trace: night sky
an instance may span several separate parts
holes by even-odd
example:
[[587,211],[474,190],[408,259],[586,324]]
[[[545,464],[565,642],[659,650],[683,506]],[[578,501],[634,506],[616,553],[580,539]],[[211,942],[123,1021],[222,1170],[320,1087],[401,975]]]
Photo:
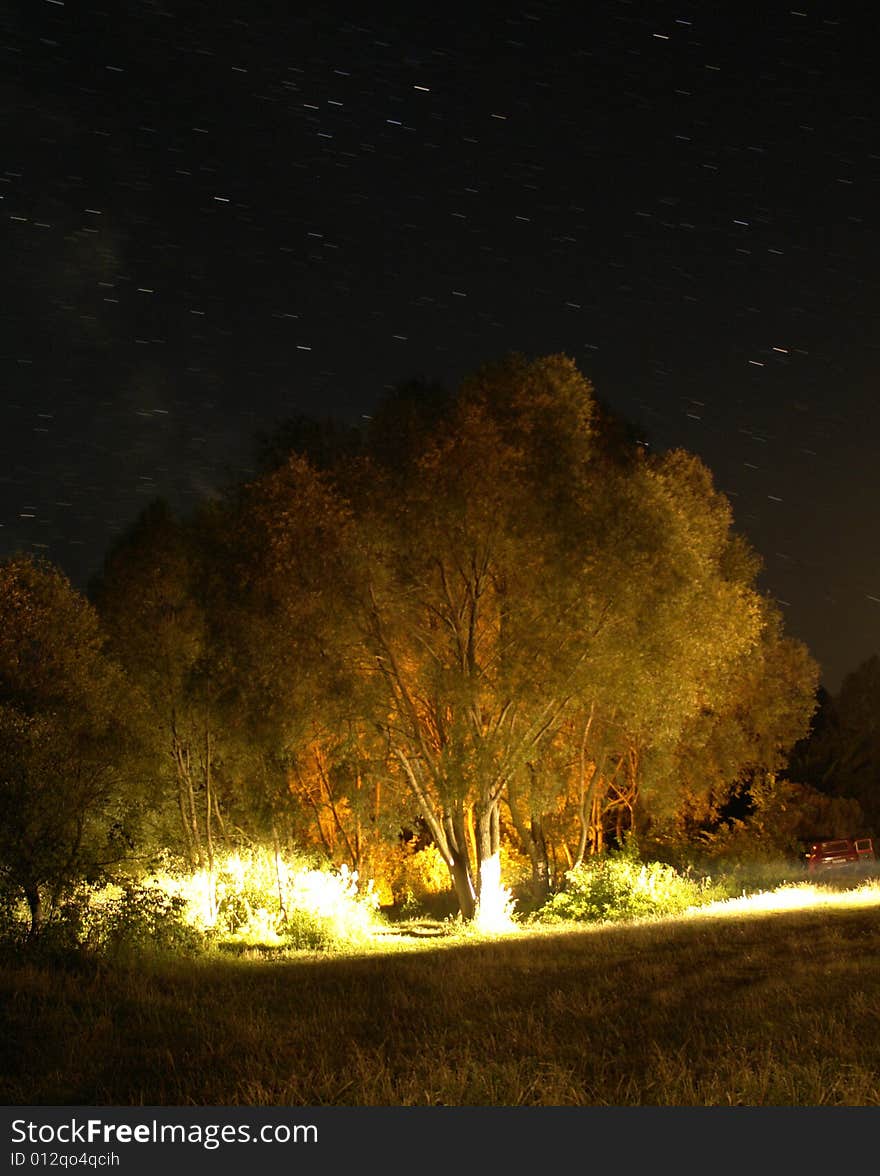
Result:
[[448,385],[506,352],[570,354],[608,404],[639,425],[656,450],[683,445],[705,459],[765,562],[764,587],[782,603],[788,631],[809,643],[829,688],[880,646],[880,547],[877,530],[880,335],[880,148],[876,46],[879,22],[851,5],[588,3],[354,5],[113,0],[104,10],[53,0],[0,5],[0,557],[24,548],[54,560],[83,588],[112,540],[157,495],[184,511],[255,470],[255,434],[297,414],[359,421],[392,386],[416,376]]

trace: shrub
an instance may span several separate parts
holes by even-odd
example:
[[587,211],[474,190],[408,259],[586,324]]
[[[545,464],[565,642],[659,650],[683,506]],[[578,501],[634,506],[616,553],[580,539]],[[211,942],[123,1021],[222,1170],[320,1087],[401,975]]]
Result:
[[359,888],[358,874],[343,865],[337,870],[300,870],[290,876],[286,890],[285,903],[287,918],[284,930],[285,936],[293,935],[314,934],[303,930],[311,924],[317,929],[322,927],[329,941],[355,942],[365,940],[373,932],[378,896],[369,882],[364,890]]
[[[357,874],[345,868],[317,867],[306,858],[287,863],[266,850],[229,854],[218,860],[213,875],[204,870],[189,873],[167,868],[138,882],[79,886],[53,907],[36,942],[28,948],[53,958],[93,956],[124,960],[147,954],[192,956],[219,939],[233,944],[315,950],[367,940],[374,928],[378,897],[371,883],[361,887]],[[17,950],[26,942],[28,921],[22,903],[9,891],[0,890],[0,947]]]
[[128,883],[121,887],[109,887],[93,897],[81,919],[86,947],[116,959],[152,954],[197,955],[206,945],[205,935],[187,921],[185,903],[179,895],[169,894],[156,885]]
[[451,888],[449,870],[435,845],[431,844],[414,852],[407,848],[403,850],[391,880],[391,887],[394,903],[402,915],[415,916],[428,912],[436,907],[439,899],[441,904]]
[[29,920],[23,901],[14,888],[0,884],[0,943],[3,947],[17,949],[21,947],[27,936]]
[[36,939],[27,940],[28,920],[21,907],[10,900],[0,901],[0,933],[5,944],[19,948],[27,947],[29,953],[60,962],[88,957],[105,957],[119,960],[147,954],[196,955],[205,945],[205,937],[187,921],[184,901],[154,885],[142,885],[127,881],[123,884],[82,884],[59,899],[51,908]]
[[314,950],[365,939],[373,929],[378,897],[371,883],[361,887],[357,873],[342,867],[317,866],[307,858],[283,859],[265,849],[230,853],[218,859],[213,877],[203,870],[190,874],[167,874],[156,877],[165,891],[178,897],[191,925],[210,931],[214,937],[234,944],[300,948]]
[[321,916],[304,909],[298,909],[289,913],[281,929],[282,938],[285,945],[297,950],[318,951],[330,950],[339,943],[340,938],[332,921],[325,916]]
[[709,880],[697,880],[679,873],[670,866],[657,862],[643,863],[629,850],[587,860],[566,873],[563,889],[551,897],[538,913],[538,920],[550,922],[561,920],[588,921],[617,920],[676,914],[724,896],[723,890]]

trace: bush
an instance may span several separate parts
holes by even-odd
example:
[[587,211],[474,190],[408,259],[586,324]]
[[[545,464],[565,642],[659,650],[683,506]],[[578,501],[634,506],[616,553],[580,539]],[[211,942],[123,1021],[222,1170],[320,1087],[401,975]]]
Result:
[[205,936],[186,920],[185,900],[154,885],[129,884],[122,887],[107,887],[103,893],[95,894],[81,917],[85,945],[92,950],[116,959],[152,954],[196,955],[206,946]]
[[296,950],[319,951],[330,950],[339,943],[340,938],[331,920],[303,909],[291,911],[281,928],[281,934],[284,944]]
[[59,961],[88,957],[105,957],[117,960],[150,954],[194,955],[205,947],[205,937],[187,921],[183,899],[166,893],[156,885],[140,885],[129,881],[123,884],[81,885],[67,894],[51,907],[38,936],[33,940],[28,939],[28,920],[21,903],[15,903],[8,895],[0,897],[0,937],[5,945],[22,948],[39,957]]
[[604,921],[673,915],[725,896],[723,890],[709,880],[698,880],[682,875],[670,866],[657,862],[643,863],[629,850],[587,860],[566,873],[563,889],[551,897],[538,913],[537,918],[545,922],[566,920],[581,921]]
[[0,885],[0,944],[5,948],[19,949],[27,938],[29,921],[23,900],[13,887]]
[[[357,874],[345,868],[318,867],[304,858],[286,862],[265,849],[246,853],[232,853],[219,858],[213,876],[204,870],[191,873],[167,868],[142,880],[96,886],[83,884],[52,907],[38,938],[27,949],[58,960],[73,956],[126,960],[147,954],[193,956],[219,940],[232,945],[321,950],[367,940],[374,929],[378,898],[371,884],[360,886]],[[17,951],[26,943],[28,924],[26,909],[12,892],[0,889],[0,948]]]
[[319,867],[306,858],[282,859],[266,849],[228,853],[217,860],[213,877],[203,870],[192,874],[168,873],[156,877],[163,890],[179,899],[188,922],[230,945],[289,947],[315,950],[366,939],[373,929],[378,897],[371,883],[361,887],[357,873],[342,867]]
[[358,942],[369,938],[374,928],[378,897],[370,882],[363,890],[359,886],[358,874],[343,865],[337,870],[304,869],[291,874],[286,888],[285,903],[287,918],[283,930],[286,938],[299,936],[312,937],[322,928],[329,947],[334,942]]
[[446,899],[451,887],[449,871],[436,846],[432,844],[413,852],[406,847],[402,852],[391,880],[391,887],[394,903],[399,913],[405,917],[416,917],[448,906]]

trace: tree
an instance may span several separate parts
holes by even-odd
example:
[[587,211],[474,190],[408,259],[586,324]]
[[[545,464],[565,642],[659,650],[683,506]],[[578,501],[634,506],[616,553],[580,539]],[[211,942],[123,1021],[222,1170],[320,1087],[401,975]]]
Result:
[[876,832],[880,827],[880,657],[873,654],[845,677],[837,694],[832,697],[823,692],[818,695],[820,705],[808,738],[804,739],[794,751],[790,771],[795,777],[830,795],[858,800],[868,825]]
[[[732,529],[731,507],[698,459],[680,451],[652,458],[603,415],[589,384],[565,356],[529,361],[515,356],[481,371],[441,404],[408,396],[388,404],[374,423],[368,456],[333,474],[351,506],[353,576],[349,595],[372,688],[372,721],[383,734],[399,782],[408,788],[450,872],[463,914],[471,916],[496,882],[502,800],[533,865],[536,889],[546,888],[550,872],[546,817],[563,807],[578,824],[575,845],[563,847],[571,860],[602,849],[609,828],[619,838],[632,827],[648,767],[684,744],[706,715],[734,712],[734,700],[786,662],[795,681],[803,668],[789,646],[767,655],[775,618],[755,586],[757,563]],[[677,805],[682,782],[654,769],[644,801]],[[781,712],[768,719],[763,762],[777,761],[770,745],[798,726]]]
[[[570,359],[509,357],[467,379],[453,396],[414,384],[399,390],[376,414],[358,446],[323,444],[333,433],[297,426],[298,444],[316,455],[293,454],[197,521],[199,553],[193,580],[191,539],[159,517],[109,565],[107,620],[154,700],[170,700],[172,746],[180,748],[178,713],[211,726],[248,766],[233,791],[253,830],[303,829],[302,817],[329,853],[357,865],[392,820],[423,822],[444,861],[465,917],[500,905],[499,850],[503,829],[514,830],[532,863],[536,894],[545,893],[560,861],[571,865],[656,814],[679,811],[702,766],[717,791],[729,784],[730,772],[773,770],[780,748],[797,728],[808,659],[776,632],[778,618],[754,586],[758,564],[734,531],[731,507],[697,458],[678,451],[654,458],[608,415]],[[185,828],[195,792],[180,789]],[[206,839],[212,811],[207,777],[204,789]]]
[[355,512],[365,558],[359,621],[383,704],[374,719],[384,732],[399,775],[408,785],[450,873],[464,916],[497,900],[501,802],[509,783],[551,734],[573,697],[577,667],[586,655],[583,622],[587,602],[572,590],[568,546],[578,517],[574,496],[591,451],[594,408],[588,385],[570,361],[557,357],[530,364],[515,356],[464,384],[448,413],[415,438],[410,430],[408,454],[389,472],[374,465],[362,509]]
[[355,454],[360,450],[362,437],[359,429],[330,420],[317,421],[301,414],[277,426],[272,432],[258,434],[256,460],[262,473],[270,473],[284,466],[292,454],[305,457],[314,468],[320,470],[330,470],[348,456]]
[[[581,547],[571,546],[571,561],[582,560],[573,590],[604,620],[592,629],[589,653],[577,674],[577,698],[552,740],[511,794],[514,824],[533,862],[542,843],[551,858],[559,847],[570,868],[588,853],[601,852],[610,837],[619,844],[626,832],[682,810],[694,785],[728,791],[749,764],[761,764],[768,772],[779,765],[779,748],[796,738],[808,716],[815,667],[801,647],[774,639],[779,617],[754,587],[759,563],[732,529],[731,506],[714,488],[708,471],[692,455],[675,452],[663,456],[594,462],[601,474],[590,489],[589,524]],[[711,763],[710,732],[719,764]],[[721,758],[721,731],[730,746]],[[546,826],[536,841],[534,829]]]
[[249,751],[252,768],[249,795],[252,815],[259,813],[263,833],[277,839],[286,829],[308,834],[335,860],[359,870],[374,851],[386,817],[380,776],[369,769],[384,750],[375,746],[377,733],[363,722],[365,686],[349,606],[354,593],[355,544],[349,509],[326,472],[318,472],[306,458],[294,453],[279,468],[247,485],[225,513],[220,561],[224,575],[212,595],[211,614],[226,724]]
[[106,657],[97,614],[56,568],[20,555],[0,563],[0,871],[7,885],[23,894],[30,908],[30,935],[39,935],[48,898],[56,898],[81,878],[97,874],[125,857],[136,796],[125,790],[126,734],[133,727],[127,684],[119,668]]
[[[683,726],[679,739],[656,749],[646,766],[647,811],[641,828],[653,836],[675,843],[703,837],[707,830],[714,828],[733,808],[754,805],[760,797],[765,810],[775,790],[781,794],[789,785],[780,778],[788,764],[789,752],[808,727],[814,709],[818,667],[803,644],[784,635],[777,609],[768,601],[764,601],[765,617],[759,645],[730,672],[721,691]],[[668,787],[670,777],[677,783],[673,790]]]
[[92,594],[113,653],[143,695],[156,754],[157,776],[178,820],[176,836],[167,826],[164,835],[181,844],[183,856],[192,868],[212,867],[215,839],[224,822],[214,776],[219,727],[213,712],[210,682],[211,655],[204,597],[204,560],[193,528],[177,521],[164,501],[158,500],[150,504],[107,554],[102,571],[92,587]]

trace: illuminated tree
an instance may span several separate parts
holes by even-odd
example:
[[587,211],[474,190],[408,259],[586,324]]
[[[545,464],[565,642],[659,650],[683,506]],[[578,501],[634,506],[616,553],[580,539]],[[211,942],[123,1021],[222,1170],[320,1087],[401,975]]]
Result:
[[365,508],[357,514],[366,583],[359,605],[364,639],[383,704],[375,719],[384,732],[399,776],[409,787],[451,875],[463,914],[470,917],[490,891],[497,894],[501,801],[509,785],[548,740],[575,699],[579,673],[602,621],[602,602],[578,591],[576,557],[588,521],[581,507],[593,448],[596,407],[588,384],[567,359],[553,358],[530,364],[516,357],[466,382],[448,415],[414,438],[410,430],[408,452],[392,468],[374,467],[363,481]]
[[683,840],[712,827],[735,797],[755,800],[760,795],[765,809],[774,790],[785,787],[777,778],[786,768],[789,752],[807,728],[814,706],[818,667],[802,643],[784,636],[777,610],[768,600],[764,602],[764,625],[758,646],[733,666],[722,685],[684,725],[678,739],[652,749],[645,766],[645,808],[641,825],[672,841]]
[[513,823],[534,864],[536,889],[560,857],[568,868],[649,821],[682,810],[698,779],[705,795],[727,796],[746,770],[773,771],[807,719],[816,668],[801,646],[781,640],[776,613],[754,588],[758,562],[732,529],[730,505],[713,487],[709,473],[691,454],[675,453],[602,464],[590,495],[588,541],[571,547],[571,561],[580,570],[573,587],[604,621],[593,629],[589,652],[576,677],[576,702],[551,740],[508,791]]
[[[659,750],[680,744],[684,733],[701,715],[716,708],[753,663],[765,623],[764,604],[754,586],[751,566],[733,561],[743,546],[732,531],[732,513],[726,499],[714,489],[709,472],[693,455],[677,452],[642,462],[628,477],[615,542],[608,546],[614,578],[621,587],[615,592],[612,623],[607,627],[601,678],[591,685],[590,705],[596,707],[598,745],[590,749],[590,762],[604,764],[591,781],[592,805],[591,848],[601,848],[608,815],[613,809],[613,830],[618,842],[623,831],[632,826],[647,766]],[[681,781],[673,774],[663,777],[664,802],[674,806]]]
[[[638,812],[675,810],[688,786],[687,764],[699,746],[716,748],[716,779],[753,761],[767,767],[796,726],[805,660],[773,635],[775,616],[755,588],[756,562],[732,530],[731,508],[699,460],[681,451],[652,458],[599,406],[588,383],[565,356],[529,361],[516,356],[480,371],[451,397],[411,384],[381,407],[359,444],[319,445],[320,472],[303,454],[292,454],[214,513],[202,580],[215,704],[227,739],[244,749],[240,794],[253,826],[304,830],[296,809],[330,855],[360,865],[365,848],[417,814],[442,856],[466,918],[500,904],[499,852],[503,823],[516,832],[532,863],[536,894],[545,893],[562,860],[570,866],[636,826]],[[763,699],[765,720],[747,709],[750,696]],[[306,449],[316,438],[297,425]]]
[[351,614],[356,543],[348,508],[326,473],[318,473],[304,457],[293,454],[276,469],[245,487],[226,515],[221,559],[222,581],[213,597],[214,636],[221,666],[223,704],[228,726],[248,749],[249,783],[243,785],[255,823],[276,839],[285,831],[313,841],[334,860],[359,871],[375,853],[388,824],[381,775],[371,769],[384,756],[374,728],[364,722],[366,681],[361,671],[358,637]]
[[210,676],[212,661],[205,604],[203,557],[195,540],[194,529],[175,520],[164,502],[151,503],[109,553],[91,592],[115,656],[140,689],[148,707],[159,781],[163,781],[177,816],[177,835],[184,857],[193,868],[212,867],[215,843],[224,823],[216,783],[215,766],[219,733],[211,697]]
[[126,856],[138,797],[125,770],[130,755],[134,713],[125,677],[103,652],[104,641],[95,612],[55,567],[17,556],[0,564],[0,874],[8,886],[24,895],[29,905],[32,937],[40,933],[47,897],[56,898],[81,878],[95,875]]

